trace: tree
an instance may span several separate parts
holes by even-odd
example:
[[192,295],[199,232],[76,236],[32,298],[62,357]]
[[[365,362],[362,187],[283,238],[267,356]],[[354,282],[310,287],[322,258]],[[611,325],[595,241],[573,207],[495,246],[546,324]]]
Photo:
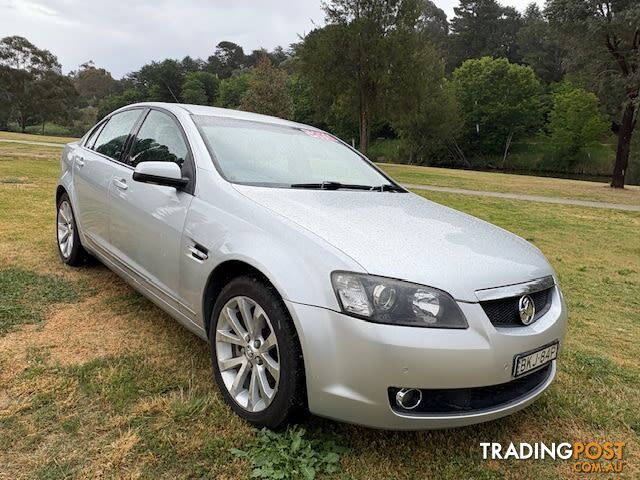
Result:
[[288,84],[287,74],[283,71],[273,67],[268,57],[263,56],[252,71],[247,90],[241,99],[240,108],[243,110],[290,119],[293,115],[293,103]]
[[301,53],[301,61],[302,71],[314,91],[319,93],[318,106],[326,116],[335,105],[348,103],[358,113],[359,135],[359,150],[367,154],[371,124],[372,119],[380,109],[380,104],[386,73],[385,31],[390,30],[394,15],[392,4],[381,0],[336,0],[324,6],[328,25],[312,32],[306,37]]
[[0,64],[7,67],[17,70],[26,71],[35,74],[39,74],[46,71],[52,70],[58,73],[61,73],[61,67],[55,56],[47,50],[39,49],[25,38],[18,36],[4,37],[0,42]]
[[297,122],[308,124],[314,123],[315,119],[315,112],[313,108],[312,93],[307,82],[305,80],[300,74],[295,73],[289,76],[289,87],[293,105],[293,114],[292,119]]
[[71,125],[77,107],[79,103],[79,95],[72,81],[69,77],[61,75],[50,70],[37,81],[37,89],[41,90],[37,96],[39,100],[38,113],[42,127],[42,132],[44,135],[44,126],[46,121],[55,121],[65,125]]
[[567,53],[566,49],[558,35],[552,28],[537,4],[533,3],[527,7],[523,19],[523,25],[517,33],[517,39],[518,51],[524,62],[532,67],[537,75],[546,83],[560,82],[565,74],[565,60]]
[[453,91],[445,78],[444,72],[445,68],[443,59],[437,49],[429,42],[425,42],[424,37],[412,29],[400,29],[394,33],[397,37],[393,43],[394,47],[400,51],[392,55],[394,59],[387,95],[386,117],[394,131],[402,139],[407,152],[409,163],[424,163],[433,155],[441,152],[456,139],[460,131],[461,120],[457,102]]
[[245,56],[244,63],[245,67],[251,68],[256,66],[261,58],[265,56],[268,57],[274,67],[281,67],[281,64],[291,57],[281,46],[276,46],[272,52],[270,52],[263,48],[253,50],[250,55]]
[[245,65],[245,55],[242,47],[232,42],[226,41],[221,41],[216,47],[215,53],[207,59],[206,71],[218,75],[219,78],[223,79],[231,77],[234,71],[242,69]]
[[184,103],[206,105],[207,103],[207,97],[204,85],[198,78],[188,74],[182,86],[181,96]]
[[618,138],[616,156],[611,183],[613,188],[623,188],[629,160],[632,138],[637,122],[640,104],[640,4],[637,0],[547,0],[546,13],[551,23],[563,36],[570,47],[571,69],[584,75],[599,92],[601,99],[615,120],[611,128]]
[[465,115],[463,138],[464,146],[474,154],[493,154],[504,153],[504,159],[514,136],[533,131],[540,125],[541,117],[539,105],[540,83],[531,67],[512,64],[505,59],[496,59],[489,57],[478,59],[469,59],[453,72],[453,77],[456,94]]
[[0,95],[10,107],[10,112],[5,112],[2,116],[15,118],[24,132],[27,125],[46,120],[54,115],[54,102],[59,112],[66,112],[74,105],[77,98],[77,93],[66,77],[61,75],[61,67],[56,58],[51,52],[38,48],[22,36],[4,37],[0,42]]
[[245,72],[222,80],[220,82],[219,94],[216,105],[225,108],[239,108],[242,98],[247,90],[249,85],[249,74]]
[[112,77],[111,73],[103,68],[96,68],[93,62],[89,61],[81,65],[77,71],[73,71],[69,74],[78,93],[81,99],[89,105],[96,105],[101,99],[106,97],[111,94],[116,93],[120,88],[119,82]]
[[186,79],[195,79],[203,86],[206,99],[206,105],[213,105],[217,99],[219,94],[220,82],[219,78],[215,75],[209,72],[203,71],[195,71],[187,75]]
[[146,92],[141,89],[131,86],[127,87],[120,93],[111,95],[103,99],[99,102],[97,116],[100,120],[113,111],[127,105],[144,101],[147,101]]
[[390,52],[403,55],[411,55],[412,51],[392,46],[401,37],[394,34],[399,30],[411,30],[416,36],[425,25],[433,26],[434,9],[430,14],[426,7],[434,5],[424,0],[334,0],[324,5],[327,25],[311,32],[295,50],[299,58],[300,72],[314,93],[314,104],[319,114],[328,119],[337,113],[344,119],[357,115],[359,135],[359,148],[363,153],[367,152],[371,128],[376,119],[384,116],[385,98],[394,64],[397,60]]
[[548,128],[551,141],[562,164],[569,168],[573,167],[584,147],[602,138],[607,133],[607,123],[599,109],[599,102],[596,95],[570,83],[566,83],[561,85],[553,95],[553,106],[549,116],[549,123]]
[[142,67],[139,71],[131,73],[125,77],[125,85],[129,84],[134,88],[144,92],[145,100],[151,101],[168,102],[179,102],[182,86],[184,79],[184,71],[181,63],[175,60],[167,59],[161,62],[152,62]]
[[455,15],[450,23],[451,34],[449,38],[450,43],[449,50],[450,55],[449,59],[450,67],[454,68],[460,65],[465,59],[487,56],[507,58],[512,63],[519,62],[520,58],[517,48],[517,33],[522,25],[521,15],[512,7],[504,7],[495,0],[460,0],[459,6],[454,8]]

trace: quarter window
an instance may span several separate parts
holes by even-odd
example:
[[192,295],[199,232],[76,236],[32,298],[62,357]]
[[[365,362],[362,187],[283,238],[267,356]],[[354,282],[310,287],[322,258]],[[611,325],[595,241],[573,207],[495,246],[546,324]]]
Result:
[[164,161],[173,162],[177,164],[182,168],[188,153],[188,149],[180,129],[174,120],[164,113],[155,110],[151,110],[144,121],[138,133],[132,148],[128,163],[134,167],[140,162],[149,161]]
[[139,109],[129,110],[113,115],[102,129],[98,136],[93,149],[97,152],[115,160],[119,160],[128,137],[140,113]]
[[106,122],[101,123],[95,127],[88,137],[85,143],[85,147],[89,149],[93,149],[96,140],[100,132],[104,126]]

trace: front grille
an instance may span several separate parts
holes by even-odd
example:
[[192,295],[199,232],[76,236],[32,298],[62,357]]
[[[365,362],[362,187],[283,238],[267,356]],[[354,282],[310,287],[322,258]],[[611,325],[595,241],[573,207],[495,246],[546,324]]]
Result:
[[546,382],[551,374],[552,362],[534,372],[506,383],[490,386],[471,388],[443,389],[422,389],[422,401],[414,410],[404,410],[396,404],[395,398],[398,388],[389,388],[388,391],[390,404],[393,410],[405,414],[450,414],[480,411],[494,409],[513,402],[528,395]]
[[[483,309],[493,325],[497,327],[520,327],[524,326],[520,319],[518,306],[521,296],[517,296],[507,298],[480,302]],[[553,287],[529,294],[533,301],[535,306],[534,322],[546,313],[550,308],[553,295]]]

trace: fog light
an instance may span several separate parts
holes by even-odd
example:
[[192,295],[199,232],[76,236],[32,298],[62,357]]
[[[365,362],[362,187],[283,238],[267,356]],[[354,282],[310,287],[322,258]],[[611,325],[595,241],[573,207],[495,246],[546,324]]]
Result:
[[413,410],[419,405],[422,400],[422,394],[421,390],[413,388],[401,388],[396,394],[396,404],[400,407],[406,410]]

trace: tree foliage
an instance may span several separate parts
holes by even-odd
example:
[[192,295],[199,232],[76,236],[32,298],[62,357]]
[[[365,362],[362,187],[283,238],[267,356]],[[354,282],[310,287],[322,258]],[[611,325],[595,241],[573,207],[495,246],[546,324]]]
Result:
[[69,75],[78,94],[85,103],[92,106],[96,105],[99,100],[111,94],[118,92],[120,88],[119,83],[112,77],[111,73],[103,68],[97,68],[93,62],[89,61],[81,65],[77,71],[72,71]]
[[610,113],[614,118],[613,130],[619,138],[611,186],[620,188],[624,186],[626,172],[628,165],[632,138],[637,122],[640,104],[640,4],[637,0],[548,0],[545,12],[553,25],[569,45],[570,67],[595,88]]
[[316,107],[324,117],[329,118],[337,113],[344,118],[356,117],[358,122],[359,149],[366,154],[371,130],[376,118],[385,115],[386,95],[396,64],[404,63],[404,59],[414,55],[416,42],[406,40],[419,36],[425,39],[429,33],[439,32],[437,40],[441,41],[446,32],[442,22],[442,16],[432,2],[413,0],[334,0],[324,5],[327,25],[310,33],[296,52],[299,56],[301,72],[315,93]]
[[502,58],[484,57],[465,61],[453,74],[455,89],[465,116],[463,138],[464,148],[479,154],[499,154],[505,150],[513,137],[536,130],[540,126],[541,118],[539,99],[541,84],[530,67],[513,64]]
[[410,31],[400,31],[395,34],[407,36],[394,44],[409,53],[394,55],[395,60],[386,97],[387,103],[385,107],[386,116],[392,128],[404,142],[405,152],[409,163],[425,163],[435,154],[443,152],[449,143],[455,140],[460,132],[460,113],[455,94],[444,74],[445,67],[439,51],[432,45]]
[[504,7],[495,0],[460,0],[459,6],[454,8],[455,15],[450,22],[451,36],[449,43],[450,65],[454,69],[467,59],[487,56],[507,58],[511,62],[519,62],[520,58],[517,47],[517,33],[522,24],[521,15],[512,7]]
[[244,72],[234,76],[221,80],[220,85],[217,106],[225,108],[237,108],[241,105],[242,98],[245,94],[249,86],[249,82],[250,76],[248,72]]
[[69,78],[61,75],[61,67],[55,56],[50,51],[39,49],[22,36],[4,37],[0,42],[0,100],[0,105],[4,105],[8,110],[0,115],[0,120],[15,117],[23,132],[28,124],[43,123],[47,120],[62,118],[66,120],[70,117],[70,111],[77,103],[77,93]]
[[599,108],[599,103],[597,95],[568,83],[558,86],[552,96],[553,100],[553,106],[549,116],[548,128],[551,142],[555,149],[560,167],[566,167],[571,168],[580,157],[579,155],[588,144],[599,140],[607,133],[607,124]]
[[532,3],[527,8],[523,17],[523,24],[517,34],[517,48],[523,62],[530,65],[543,82],[548,83],[560,82],[565,75],[565,60],[567,53],[567,49],[557,33],[551,26],[537,4]]
[[290,91],[286,72],[274,67],[267,56],[263,56],[258,61],[256,67],[252,70],[247,89],[240,102],[240,108],[243,110],[290,119],[293,115],[293,103]]
[[205,105],[207,104],[207,97],[204,85],[200,80],[191,74],[185,80],[182,86],[182,91],[181,93],[182,99],[185,103]]

